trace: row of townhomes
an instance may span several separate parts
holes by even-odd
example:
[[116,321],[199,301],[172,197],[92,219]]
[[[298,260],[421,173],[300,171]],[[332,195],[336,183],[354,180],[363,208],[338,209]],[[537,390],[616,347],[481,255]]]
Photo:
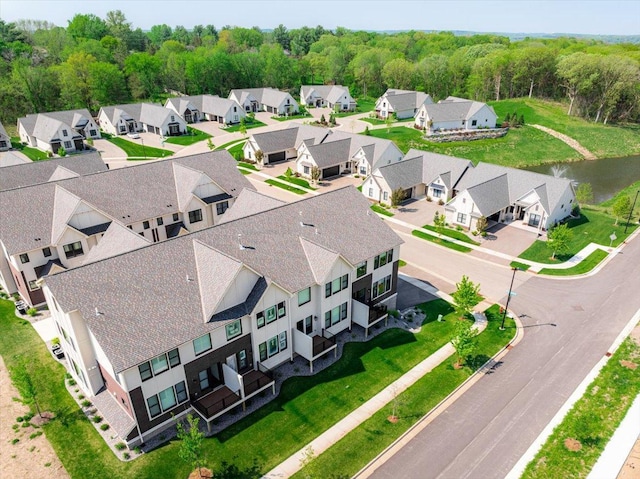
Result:
[[300,92],[300,103],[309,107],[327,107],[339,111],[355,111],[356,107],[356,101],[350,96],[349,88],[341,85],[302,85]]
[[364,181],[362,193],[372,201],[390,204],[392,191],[403,189],[405,200],[427,198],[437,201],[443,200],[448,223],[472,230],[476,229],[478,218],[484,217],[491,221],[506,223],[518,221],[539,231],[548,229],[569,216],[575,204],[575,193],[571,180],[482,162],[474,166],[472,161],[429,152],[411,149],[405,156],[403,161],[379,167]]
[[[8,188],[0,193],[0,209],[4,213],[0,225],[0,283],[9,293],[18,292],[29,305],[42,305],[45,300],[40,281],[44,276],[107,258],[134,249],[218,224],[222,216],[233,203],[243,189],[254,189],[248,180],[238,172],[235,160],[224,150],[107,171],[103,163],[84,155],[76,160],[59,159],[2,168],[2,186]],[[22,175],[40,179],[44,183],[28,186],[20,180]]]
[[87,109],[30,114],[17,120],[18,133],[21,141],[29,146],[53,153],[57,153],[62,147],[68,153],[83,151],[87,146],[84,140],[101,138],[100,129]]
[[379,166],[401,161],[403,157],[401,150],[392,141],[368,136],[337,131],[315,126],[293,124],[283,130],[252,135],[243,147],[244,157],[255,160],[258,149],[263,153],[263,165],[281,161],[296,160],[295,170],[302,176],[310,178],[312,167],[318,167],[321,173],[320,179],[326,179],[344,174],[353,173],[366,176]]
[[101,108],[98,115],[98,122],[104,131],[112,135],[123,135],[131,133],[144,132],[152,133],[166,137],[181,135],[187,133],[187,125],[185,120],[173,110],[157,105],[149,103],[139,103],[110,106]]
[[129,447],[145,442],[191,410],[200,415],[209,427],[216,418],[243,406],[253,395],[274,389],[273,369],[299,355],[312,365],[315,359],[336,350],[336,336],[355,327],[369,328],[387,316],[386,307],[395,308],[400,238],[370,210],[368,201],[354,188],[348,187],[285,205],[245,188],[224,221],[215,226],[46,277],[43,290],[69,363],[69,373]]

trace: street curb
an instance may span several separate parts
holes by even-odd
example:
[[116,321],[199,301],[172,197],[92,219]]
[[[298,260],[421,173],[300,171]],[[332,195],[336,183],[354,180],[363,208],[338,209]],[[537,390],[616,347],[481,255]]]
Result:
[[488,365],[497,363],[501,359],[516,345],[521,341],[524,335],[523,326],[518,316],[511,312],[516,325],[516,332],[513,338],[499,351],[494,356],[488,360],[460,385],[419,420],[404,433],[360,470],[352,476],[352,479],[364,479],[369,477],[381,466],[414,438],[461,396],[477,382],[481,379]]
[[640,308],[632,317],[607,350],[607,353],[601,358],[577,387],[546,426],[505,477],[505,479],[517,479],[521,477],[525,470],[527,465],[531,462],[558,425],[561,423],[577,401],[584,395],[588,387],[598,375],[601,370],[640,320]]

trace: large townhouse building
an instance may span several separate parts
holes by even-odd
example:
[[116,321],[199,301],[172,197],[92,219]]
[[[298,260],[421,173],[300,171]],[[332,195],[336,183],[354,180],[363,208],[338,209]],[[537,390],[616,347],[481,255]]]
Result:
[[356,326],[367,329],[387,317],[387,308],[395,308],[400,238],[370,210],[368,202],[356,189],[349,187],[288,204],[273,202],[267,207],[259,194],[245,189],[239,197],[233,219],[201,231],[47,277],[43,289],[69,362],[69,372],[129,447],[140,444],[175,423],[175,419],[193,410],[209,425],[218,417],[245,404],[249,397],[274,388],[273,369],[299,355],[308,360],[312,369],[314,360],[337,349],[335,336]]
[[0,208],[4,213],[0,228],[0,282],[9,293],[18,292],[29,305],[42,305],[45,300],[39,281],[44,276],[119,254],[142,246],[215,225],[244,188],[254,188],[237,170],[235,160],[225,151],[218,151],[81,176],[61,176],[59,180],[0,192]]

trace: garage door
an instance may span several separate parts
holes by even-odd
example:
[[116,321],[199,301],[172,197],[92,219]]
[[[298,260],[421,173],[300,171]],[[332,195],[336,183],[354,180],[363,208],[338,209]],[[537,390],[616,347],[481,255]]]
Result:
[[285,152],[283,151],[281,152],[273,153],[268,155],[268,163],[272,163],[282,161],[286,160],[285,156]]
[[322,172],[322,178],[326,179],[331,177],[338,176],[340,172],[340,167],[339,165],[337,166],[323,169]]

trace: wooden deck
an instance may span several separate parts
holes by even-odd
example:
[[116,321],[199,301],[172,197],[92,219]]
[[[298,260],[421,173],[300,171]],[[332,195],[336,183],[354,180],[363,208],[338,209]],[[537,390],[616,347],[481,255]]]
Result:
[[224,386],[191,403],[208,419],[211,418],[222,411],[236,404],[240,404],[241,397],[225,386]]

